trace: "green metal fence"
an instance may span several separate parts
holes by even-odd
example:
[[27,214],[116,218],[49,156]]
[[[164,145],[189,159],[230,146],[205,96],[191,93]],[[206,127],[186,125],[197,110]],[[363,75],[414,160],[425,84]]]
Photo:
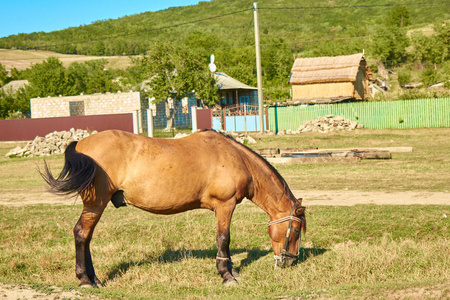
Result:
[[450,98],[436,98],[434,99],[420,99],[399,101],[371,102],[358,102],[316,105],[308,105],[284,107],[270,107],[268,111],[269,117],[269,129],[276,132],[289,129],[295,130],[302,124],[307,121],[313,120],[320,116],[330,115],[341,116],[364,125],[367,128],[381,129],[392,128],[416,128],[439,127],[450,127]]

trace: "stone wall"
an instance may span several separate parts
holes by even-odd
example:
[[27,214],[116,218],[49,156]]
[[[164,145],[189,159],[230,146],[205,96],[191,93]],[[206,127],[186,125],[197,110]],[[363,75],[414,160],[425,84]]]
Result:
[[31,118],[38,118],[63,117],[71,116],[115,114],[126,113],[131,113],[134,111],[139,111],[139,132],[147,129],[147,116],[148,100],[143,98],[139,92],[120,92],[113,93],[71,96],[57,97],[35,98],[31,98]]
[[31,110],[32,118],[41,118],[58,117],[78,115],[98,115],[105,114],[128,113],[141,109],[141,97],[139,92],[130,92],[122,93],[112,93],[74,96],[57,97],[35,98],[31,98]]

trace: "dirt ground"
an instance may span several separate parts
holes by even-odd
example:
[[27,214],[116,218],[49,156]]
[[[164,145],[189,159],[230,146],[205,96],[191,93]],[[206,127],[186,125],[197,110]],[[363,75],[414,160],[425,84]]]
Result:
[[[409,191],[405,192],[366,192],[345,190],[331,191],[311,191],[295,190],[294,193],[296,197],[301,197],[305,206],[323,205],[340,206],[350,206],[360,204],[389,205],[409,205],[413,204],[428,205],[450,205],[450,192],[413,192]],[[0,283],[0,299],[42,299],[46,300],[61,299],[81,299],[85,297],[76,291],[63,291],[57,287],[50,287],[45,291],[36,290],[27,285],[17,284],[12,285]],[[56,196],[44,191],[37,191],[28,193],[4,192],[1,195],[0,205],[18,206],[42,204],[67,205],[81,204],[81,199]],[[450,293],[448,289],[439,286],[432,287],[402,290],[384,296],[388,299],[422,299],[426,298],[441,299],[448,299]],[[51,293],[47,293],[50,288]]]
[[[393,205],[409,205],[413,204],[432,205],[450,205],[450,192],[419,192],[415,191],[397,192],[368,192],[345,190],[321,191],[293,190],[294,196],[303,198],[303,204],[307,206],[321,205],[342,206],[350,206],[358,204]],[[25,193],[3,191],[0,197],[0,205],[18,206],[27,205],[44,204],[67,205],[80,204],[81,200],[77,198],[64,197],[53,195],[43,190]]]

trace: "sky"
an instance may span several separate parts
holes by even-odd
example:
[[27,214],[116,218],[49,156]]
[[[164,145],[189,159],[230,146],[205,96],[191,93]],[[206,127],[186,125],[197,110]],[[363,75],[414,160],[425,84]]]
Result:
[[73,1],[69,0],[0,0],[0,38],[21,33],[44,32],[49,32],[83,25],[87,25],[99,20],[116,19],[124,16],[142,13],[142,12],[163,10],[170,7],[193,5],[198,4],[199,0],[77,0]]

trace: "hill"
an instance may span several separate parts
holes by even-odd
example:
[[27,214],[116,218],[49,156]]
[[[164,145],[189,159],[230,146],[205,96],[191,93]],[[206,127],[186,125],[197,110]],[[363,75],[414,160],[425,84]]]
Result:
[[[71,55],[58,53],[50,51],[36,50],[22,50],[0,49],[0,64],[2,64],[9,73],[12,68],[15,68],[20,71],[30,68],[32,64],[40,63],[49,57],[57,57],[63,64],[66,67],[75,62],[81,63],[90,60],[99,59],[101,58],[97,56]],[[125,56],[110,56],[106,57],[100,57],[108,59],[107,68],[124,69],[131,64],[129,57]]]
[[[213,45],[198,45],[204,48],[246,47],[253,45],[253,10],[251,2],[244,0],[213,0],[209,2],[201,2],[197,5],[172,8],[155,12],[146,12],[117,19],[98,21],[91,24],[48,33],[41,32],[15,35],[0,39],[0,48],[13,49],[28,49],[51,50],[59,53],[102,56],[143,54],[153,43],[164,41],[179,43],[190,37],[195,32],[200,32],[206,35],[213,36],[217,39]],[[369,48],[368,41],[375,36],[380,36],[380,25],[385,24],[392,9],[399,5],[406,7],[409,15],[404,27],[411,29],[426,26],[435,22],[450,19],[450,1],[423,2],[383,0],[376,1],[338,0],[321,0],[313,2],[306,0],[282,0],[278,1],[258,0],[261,38],[262,46],[277,43],[286,44],[293,53],[305,52],[309,55],[313,55],[317,45],[332,41],[340,52],[358,52]]]

